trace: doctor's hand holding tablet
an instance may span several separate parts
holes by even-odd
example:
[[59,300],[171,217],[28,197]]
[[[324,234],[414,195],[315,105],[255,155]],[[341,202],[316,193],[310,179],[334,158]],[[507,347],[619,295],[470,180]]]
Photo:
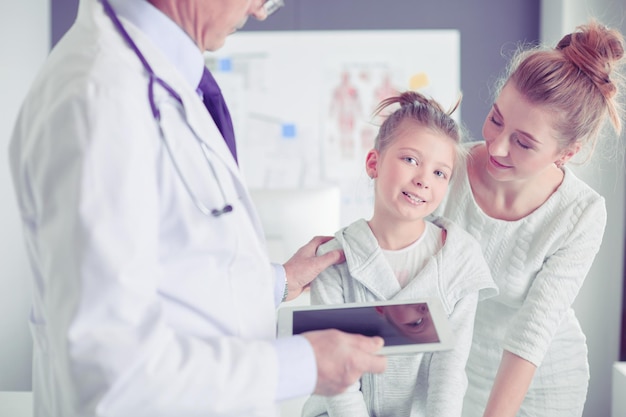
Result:
[[383,373],[386,365],[386,357],[375,355],[383,346],[383,339],[379,337],[367,337],[362,335],[346,333],[335,329],[329,329],[302,333],[313,347],[317,361],[317,372],[318,378],[314,393],[319,395],[332,396],[341,393],[358,380],[364,372]]

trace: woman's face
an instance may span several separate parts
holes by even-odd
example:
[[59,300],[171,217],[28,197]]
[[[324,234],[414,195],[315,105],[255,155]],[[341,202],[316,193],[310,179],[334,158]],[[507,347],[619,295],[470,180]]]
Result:
[[517,89],[513,84],[509,83],[502,90],[486,119],[482,131],[486,144],[488,155],[486,170],[497,181],[515,181],[524,180],[541,174],[563,156],[564,152],[559,148],[556,132],[553,128],[554,115],[544,107],[530,103]]

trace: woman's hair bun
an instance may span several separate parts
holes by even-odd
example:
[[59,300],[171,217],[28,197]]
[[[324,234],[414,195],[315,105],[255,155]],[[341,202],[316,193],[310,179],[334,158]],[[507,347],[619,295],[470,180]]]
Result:
[[624,41],[620,32],[606,27],[593,21],[586,25],[579,26],[576,31],[563,37],[556,47],[569,61],[590,78],[606,98],[611,99],[617,92],[617,86],[611,81],[611,73],[614,67],[624,56]]

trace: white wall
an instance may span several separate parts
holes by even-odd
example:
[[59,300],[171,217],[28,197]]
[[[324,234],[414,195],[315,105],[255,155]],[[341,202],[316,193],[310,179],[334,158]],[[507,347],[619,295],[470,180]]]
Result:
[[[575,310],[587,337],[591,377],[584,417],[610,416],[611,411],[611,386],[613,362],[619,359],[623,273],[624,243],[624,215],[625,187],[624,164],[622,158],[605,159],[600,148],[592,163],[574,169],[579,176],[597,191],[605,197],[608,216],[607,226],[600,251],[581,291],[574,305]],[[565,34],[570,32],[578,25],[586,23],[590,17],[594,17],[604,24],[624,31],[625,26],[626,0],[543,0],[542,6],[541,41],[552,46]]]
[[50,41],[50,25],[49,0],[0,1],[0,49],[3,55],[0,67],[0,89],[2,96],[0,103],[0,174],[0,193],[2,200],[0,207],[0,382],[0,391],[9,390],[30,390],[31,342],[27,324],[29,297],[29,273],[16,203],[8,165],[8,146],[12,128],[19,106],[36,72],[48,53]]

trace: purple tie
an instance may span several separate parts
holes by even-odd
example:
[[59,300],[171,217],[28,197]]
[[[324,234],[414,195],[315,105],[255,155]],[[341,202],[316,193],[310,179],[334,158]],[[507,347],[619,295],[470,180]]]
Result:
[[237,154],[233,126],[229,111],[223,97],[220,89],[209,70],[205,67],[203,73],[198,89],[202,92],[203,100],[205,106],[213,118],[236,162],[237,162]]

